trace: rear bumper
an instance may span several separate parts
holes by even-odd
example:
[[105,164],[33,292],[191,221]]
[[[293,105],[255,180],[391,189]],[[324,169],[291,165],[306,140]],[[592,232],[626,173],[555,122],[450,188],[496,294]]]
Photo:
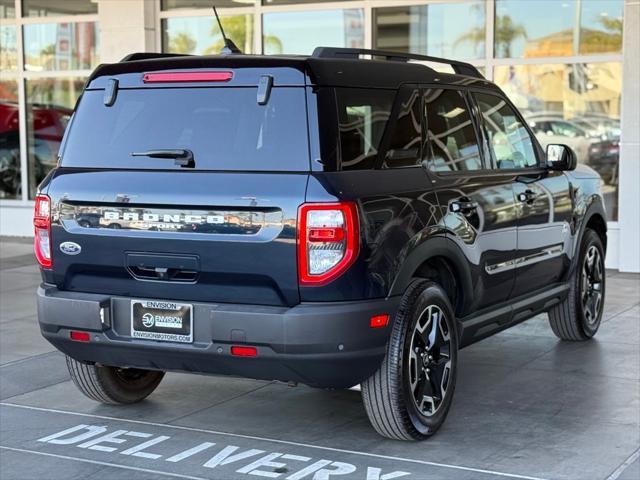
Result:
[[[229,375],[268,380],[295,381],[318,387],[343,388],[352,386],[369,377],[378,367],[384,356],[391,326],[374,329],[369,326],[371,316],[386,313],[394,315],[398,305],[398,298],[351,302],[304,303],[291,308],[253,305],[219,304],[193,302],[193,344],[179,344],[137,339],[130,336],[130,298],[62,291],[50,286],[41,286],[37,293],[39,323],[43,336],[59,350],[77,360],[113,366]],[[233,344],[257,346],[258,356],[253,358],[231,357],[230,348]],[[70,340],[70,330],[91,331],[91,339],[87,343]]]

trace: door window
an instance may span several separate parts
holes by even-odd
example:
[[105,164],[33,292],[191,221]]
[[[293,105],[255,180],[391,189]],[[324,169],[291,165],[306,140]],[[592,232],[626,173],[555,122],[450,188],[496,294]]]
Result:
[[426,89],[424,96],[427,119],[427,137],[431,151],[429,163],[430,168],[435,171],[448,172],[478,170],[482,168],[482,162],[477,137],[467,105],[460,92],[449,89]]
[[493,168],[502,169],[527,168],[538,166],[532,139],[528,131],[519,119],[515,112],[505,100],[499,97],[492,95],[477,93],[474,95],[478,104],[483,121],[483,125],[491,151]]

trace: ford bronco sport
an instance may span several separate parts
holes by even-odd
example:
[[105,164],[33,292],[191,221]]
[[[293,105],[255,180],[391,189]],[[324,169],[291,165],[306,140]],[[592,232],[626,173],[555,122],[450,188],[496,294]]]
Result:
[[[40,185],[35,204],[35,251],[43,277],[37,293],[39,324],[44,337],[66,355],[71,378],[85,395],[100,402],[119,404],[141,401],[157,387],[166,371],[198,372],[302,383],[319,388],[348,388],[361,383],[365,410],[378,433],[394,439],[424,439],[440,428],[451,405],[457,375],[459,349],[546,311],[553,331],[562,340],[585,341],[599,330],[605,291],[606,222],[598,175],[586,166],[577,166],[575,154],[565,145],[549,145],[545,153],[522,117],[503,92],[469,64],[430,57],[354,49],[319,48],[310,56],[288,56],[132,54],[119,63],[100,65],[89,78],[62,142],[59,164]],[[447,74],[431,67],[438,62],[451,71]]]

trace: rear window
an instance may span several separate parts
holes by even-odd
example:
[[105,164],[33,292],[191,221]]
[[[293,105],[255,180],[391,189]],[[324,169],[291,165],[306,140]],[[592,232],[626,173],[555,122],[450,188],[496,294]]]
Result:
[[304,88],[287,87],[273,88],[267,105],[257,104],[257,88],[214,87],[210,88],[160,88],[120,89],[114,104],[110,107],[103,105],[104,90],[85,90],[74,117],[62,157],[62,165],[69,167],[153,169],[182,169],[171,159],[151,158],[143,156],[131,156],[131,153],[163,149],[187,149],[192,151],[196,169],[207,170],[309,171],[309,155],[305,95]]

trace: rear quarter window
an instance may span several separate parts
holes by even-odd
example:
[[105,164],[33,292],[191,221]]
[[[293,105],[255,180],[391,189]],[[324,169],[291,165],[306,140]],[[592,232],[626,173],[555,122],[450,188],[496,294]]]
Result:
[[206,87],[202,88],[152,88],[120,89],[114,104],[109,107],[104,105],[103,98],[104,90],[88,90],[84,92],[75,115],[62,156],[62,166],[95,168],[180,169],[172,160],[135,156],[130,153],[162,149],[187,149],[192,151],[195,159],[195,169],[233,171],[309,171],[309,154],[305,92],[303,87],[274,87],[267,105],[257,104],[257,88]]

